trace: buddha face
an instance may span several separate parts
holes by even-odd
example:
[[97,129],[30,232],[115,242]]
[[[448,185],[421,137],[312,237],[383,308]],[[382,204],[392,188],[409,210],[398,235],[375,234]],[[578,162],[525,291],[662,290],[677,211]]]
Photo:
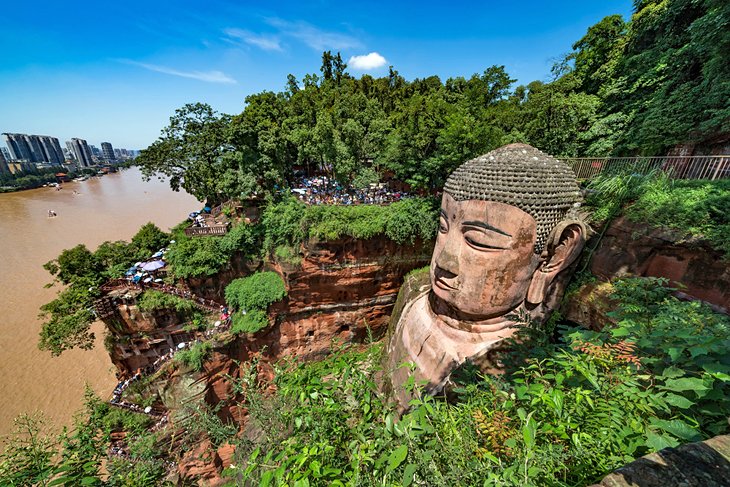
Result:
[[533,275],[541,260],[533,251],[536,238],[536,223],[533,217],[516,207],[498,202],[475,200],[456,201],[447,193],[443,194],[439,228],[431,263],[431,281],[433,293],[463,319],[480,320],[501,317],[518,307],[524,300]]

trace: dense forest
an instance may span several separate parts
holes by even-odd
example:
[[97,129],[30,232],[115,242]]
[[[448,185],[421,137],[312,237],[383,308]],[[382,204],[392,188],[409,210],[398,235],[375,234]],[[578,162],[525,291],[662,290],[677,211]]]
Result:
[[482,73],[443,80],[436,76],[408,81],[391,66],[387,77],[352,77],[339,53],[323,52],[320,73],[297,78],[289,74],[284,92],[266,91],[248,96],[244,110],[235,116],[220,114],[204,103],[189,104],[177,110],[159,139],[143,152],[138,162],[147,176],[159,173],[170,176],[173,189],[182,188],[204,201],[272,192],[291,182],[296,169],[327,172],[343,183],[363,186],[391,176],[408,183],[416,190],[440,189],[447,175],[463,161],[510,142],[526,142],[554,156],[659,155],[679,144],[710,142],[730,130],[730,3],[720,0],[635,0],[635,13],[628,23],[619,15],[608,16],[595,25],[552,67],[552,82],[535,81],[519,87],[503,66],[488,66]]

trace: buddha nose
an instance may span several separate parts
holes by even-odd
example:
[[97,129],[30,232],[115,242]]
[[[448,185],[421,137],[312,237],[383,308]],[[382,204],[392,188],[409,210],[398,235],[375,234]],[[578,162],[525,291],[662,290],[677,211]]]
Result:
[[459,274],[459,264],[458,249],[456,243],[453,238],[447,238],[446,242],[438,254],[435,262],[438,267],[445,271],[449,272],[455,276]]

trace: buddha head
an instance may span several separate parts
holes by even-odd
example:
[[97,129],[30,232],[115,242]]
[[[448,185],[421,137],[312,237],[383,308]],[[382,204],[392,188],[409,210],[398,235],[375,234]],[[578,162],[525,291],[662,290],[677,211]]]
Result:
[[584,245],[586,227],[575,215],[580,202],[580,191],[571,168],[527,144],[510,144],[462,164],[449,177],[444,188],[438,232],[431,263],[432,302],[439,312],[461,321],[472,322],[498,318],[523,308],[538,322],[545,318],[543,305],[555,292],[556,279],[579,255]]

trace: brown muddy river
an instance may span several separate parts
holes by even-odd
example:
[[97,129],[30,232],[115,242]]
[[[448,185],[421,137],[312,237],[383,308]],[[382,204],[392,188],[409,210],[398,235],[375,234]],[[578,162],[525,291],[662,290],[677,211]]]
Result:
[[[87,382],[101,397],[108,398],[115,384],[114,369],[103,346],[103,325],[95,323],[96,346],[92,351],[70,350],[55,358],[36,347],[41,323],[37,316],[41,305],[53,299],[59,287],[44,289],[44,285],[53,279],[41,266],[57,256],[64,249],[82,243],[93,249],[106,240],[129,240],[141,225],[151,221],[166,231],[202,205],[191,195],[171,191],[167,183],[154,180],[144,183],[138,170],[134,168],[123,172],[81,182],[67,182],[61,191],[45,188],[0,195],[0,246],[2,257],[2,270],[0,274],[0,438],[11,431],[13,418],[22,412],[42,411],[55,427],[69,424],[73,414],[82,406],[84,386]],[[48,218],[48,209],[54,210],[58,217]]]

